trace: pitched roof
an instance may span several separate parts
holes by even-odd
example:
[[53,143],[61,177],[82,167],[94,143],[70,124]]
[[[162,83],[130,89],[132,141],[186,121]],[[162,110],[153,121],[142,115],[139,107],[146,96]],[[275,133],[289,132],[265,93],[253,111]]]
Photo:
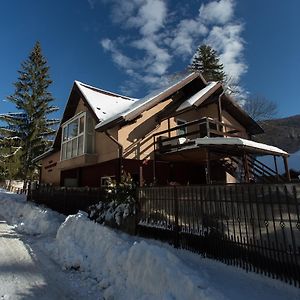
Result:
[[75,83],[93,111],[98,119],[99,122],[104,122],[112,117],[117,115],[130,107],[134,103],[136,99],[131,98],[96,88],[78,81],[75,81]]
[[130,121],[134,119],[138,116],[143,112],[151,108],[164,99],[168,97],[181,88],[196,78],[200,76],[203,81],[205,81],[199,73],[193,73],[186,75],[182,78],[178,79],[173,83],[168,85],[168,86],[155,91],[149,94],[143,98],[138,101],[133,102],[128,108],[119,114],[117,113],[110,118],[109,118],[104,121],[99,123],[95,128],[96,130],[103,131],[108,128],[111,124],[115,124],[115,121],[119,120],[120,121]]

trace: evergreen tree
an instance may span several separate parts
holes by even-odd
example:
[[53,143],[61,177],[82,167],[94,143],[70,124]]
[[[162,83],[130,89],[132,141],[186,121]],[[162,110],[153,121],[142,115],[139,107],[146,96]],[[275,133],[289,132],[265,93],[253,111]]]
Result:
[[7,179],[7,180],[18,179],[19,179],[20,174],[18,173],[20,169],[20,161],[21,149],[19,141],[19,139],[14,137],[10,138],[0,135],[0,181]]
[[193,71],[197,71],[201,73],[206,80],[207,81],[224,81],[225,79],[225,74],[223,70],[223,64],[220,63],[216,52],[214,49],[207,45],[202,45],[197,48],[195,55],[194,53],[193,59],[191,65],[188,66],[189,70]]
[[[31,161],[46,150],[50,144],[50,138],[56,133],[53,127],[60,121],[56,119],[49,119],[47,115],[59,109],[50,103],[54,100],[48,89],[52,82],[49,75],[49,68],[46,60],[42,54],[40,43],[38,41],[34,47],[27,60],[22,63],[19,73],[18,81],[14,84],[15,88],[15,93],[6,98],[13,103],[18,111],[17,113],[0,114],[0,121],[6,122],[8,126],[0,126],[0,133],[7,139],[9,138],[19,142],[17,146],[20,151],[20,173],[24,181],[31,180],[36,165]],[[5,141],[2,137],[2,143]]]

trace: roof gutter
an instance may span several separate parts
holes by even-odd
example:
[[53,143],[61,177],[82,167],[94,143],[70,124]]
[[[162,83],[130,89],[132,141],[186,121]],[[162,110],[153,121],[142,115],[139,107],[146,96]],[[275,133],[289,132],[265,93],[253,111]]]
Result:
[[32,160],[33,163],[35,163],[45,158],[55,152],[55,149],[54,148],[50,148],[50,149],[38,156],[33,159]]
[[118,179],[117,181],[121,182],[121,178],[123,166],[123,147],[111,134],[110,135],[106,129],[104,132],[106,136],[110,139],[116,144],[117,144],[118,148],[118,158],[119,162],[118,167]]

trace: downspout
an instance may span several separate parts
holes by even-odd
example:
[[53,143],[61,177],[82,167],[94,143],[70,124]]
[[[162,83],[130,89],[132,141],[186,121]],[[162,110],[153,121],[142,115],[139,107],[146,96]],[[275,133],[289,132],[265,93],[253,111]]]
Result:
[[116,144],[117,144],[118,148],[118,156],[119,162],[118,171],[119,175],[118,173],[119,180],[118,180],[120,183],[121,179],[123,165],[123,161],[122,163],[123,157],[123,147],[113,136],[109,134],[107,130],[105,131],[105,135],[109,138]]
[[221,97],[225,94],[225,90],[223,87],[223,92],[219,95],[218,100],[218,116],[219,122],[223,123],[222,122],[222,110]]

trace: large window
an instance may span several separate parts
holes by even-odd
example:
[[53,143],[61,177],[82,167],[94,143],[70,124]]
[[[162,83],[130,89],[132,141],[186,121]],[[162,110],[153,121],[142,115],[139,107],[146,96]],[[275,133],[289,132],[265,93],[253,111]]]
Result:
[[94,149],[94,122],[92,118],[88,113],[84,112],[76,116],[69,121],[63,124],[62,129],[62,139],[61,156],[61,160],[69,159],[84,154],[89,153],[93,153]]

